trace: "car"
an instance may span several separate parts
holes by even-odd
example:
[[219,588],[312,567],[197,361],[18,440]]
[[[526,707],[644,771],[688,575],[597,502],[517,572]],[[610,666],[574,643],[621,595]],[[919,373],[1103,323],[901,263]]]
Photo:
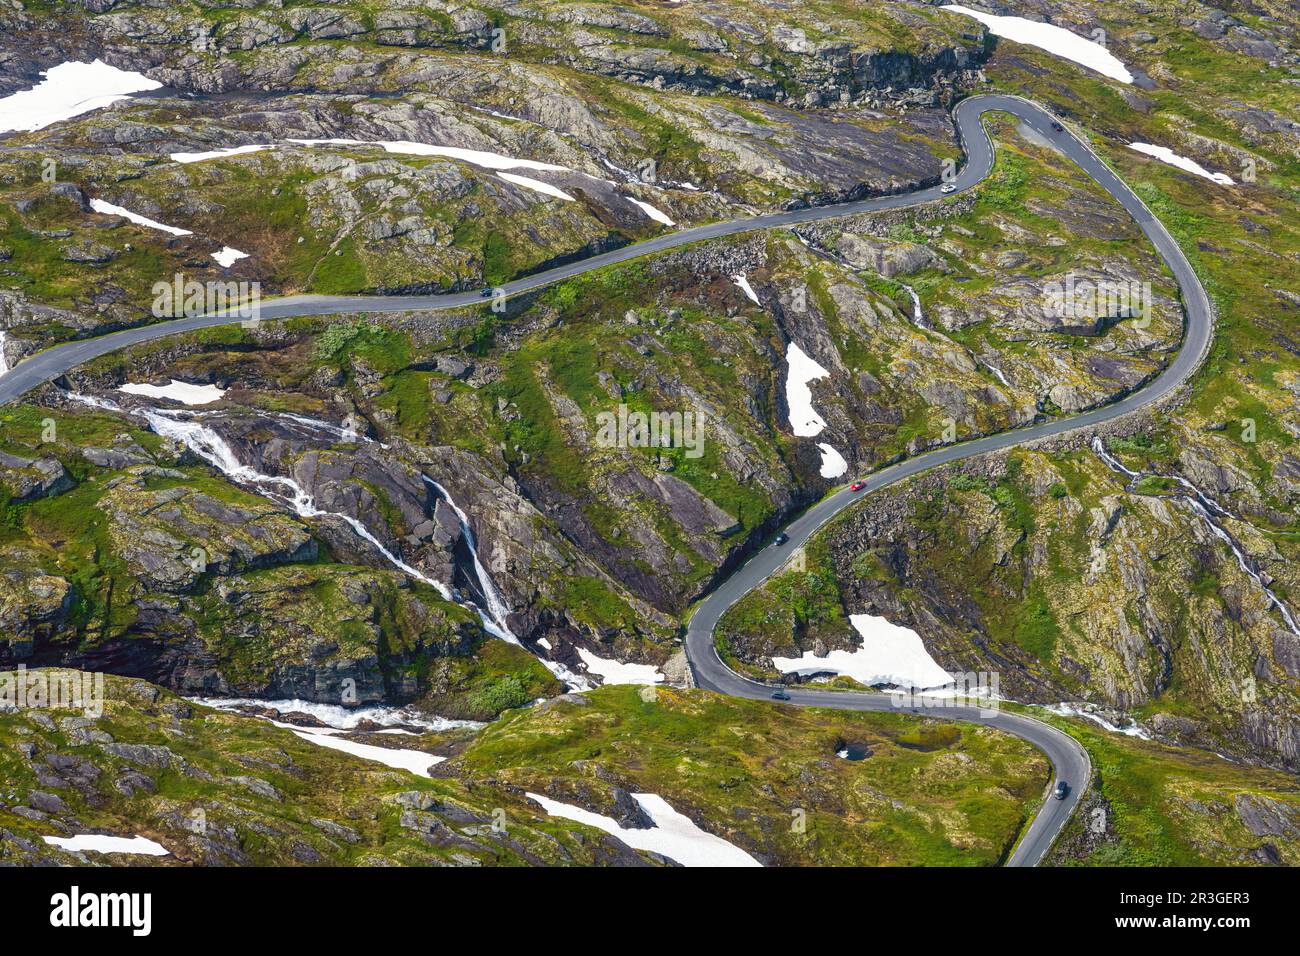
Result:
[[944,183],[940,188],[941,193],[948,194],[955,192],[957,188],[956,184],[952,183]]
[[479,292],[481,298],[486,298],[491,297],[496,293],[496,289],[489,287],[483,289]]
[[791,699],[789,694],[782,690],[777,690],[771,694],[772,699],[780,701],[788,701]]
[[850,492],[857,492],[863,490],[867,484],[862,481],[854,481],[849,487]]
[[1063,132],[1064,128],[1062,124],[1057,121],[1052,121],[1051,125],[1054,131],[1059,132]]
[[1069,785],[1066,781],[1062,780],[1057,783],[1053,793],[1054,798],[1058,800],[1064,800],[1068,795],[1070,791]]
[[778,546],[783,545],[789,540],[787,534],[780,531],[774,540],[774,544]]

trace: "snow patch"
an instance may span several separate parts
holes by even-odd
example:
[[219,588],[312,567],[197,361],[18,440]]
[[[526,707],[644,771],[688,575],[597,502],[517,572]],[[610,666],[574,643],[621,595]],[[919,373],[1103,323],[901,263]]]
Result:
[[609,833],[633,849],[659,853],[686,867],[754,867],[762,865],[749,854],[732,844],[701,829],[689,818],[679,813],[656,794],[632,794],[633,798],[656,825],[651,828],[625,828],[612,818],[529,792],[527,796],[544,808],[549,815],[571,820]]
[[579,647],[577,651],[588,672],[601,677],[604,685],[625,684],[654,684],[663,683],[667,678],[653,665],[623,663],[616,660],[601,658],[585,648]]
[[787,351],[787,361],[789,366],[786,384],[786,396],[793,435],[801,437],[814,437],[826,427],[826,423],[812,407],[812,395],[808,382],[829,376],[829,373],[798,346],[795,342],[790,341]]
[[831,445],[819,442],[818,446],[822,454],[820,473],[823,478],[831,479],[841,477],[847,470],[847,463],[841,454]]
[[[325,720],[322,714],[348,722],[346,727],[308,728],[268,718],[259,718],[310,743],[425,777],[431,777],[428,768],[447,759],[423,751],[395,748],[388,748],[335,737],[354,727],[363,719],[378,717],[382,720],[393,720],[401,712],[386,708],[375,708],[364,711],[346,711],[340,707],[296,700],[284,701],[263,701],[239,698],[195,698],[196,702],[222,710],[231,710],[241,705],[272,707],[281,711],[301,711]],[[482,726],[471,722],[441,721],[435,729],[446,729],[453,726]],[[418,718],[413,721],[400,721],[430,725],[427,719]]]
[[863,647],[855,651],[834,650],[824,657],[818,657],[810,650],[798,658],[773,658],[774,666],[783,673],[829,671],[848,676],[865,685],[880,685],[891,684],[899,687],[921,689],[944,687],[954,680],[927,652],[919,635],[913,630],[893,624],[883,617],[865,614],[850,615],[851,623],[863,638]]
[[756,293],[749,282],[746,275],[742,273],[732,276],[733,281],[746,295],[750,299],[756,304],[760,304],[759,299]]
[[568,167],[538,161],[506,156],[496,153],[449,146],[439,146],[408,141],[364,141],[352,139],[335,138],[331,139],[289,139],[291,143],[307,146],[328,145],[377,146],[392,154],[427,156],[436,156],[460,160],[488,169],[503,170],[520,168],[542,171],[565,171]]
[[170,159],[179,163],[186,164],[233,156],[253,153],[274,148],[273,144],[265,145],[246,145],[199,152],[179,152],[170,154]]
[[432,777],[428,768],[447,759],[421,751],[382,747],[334,737],[330,734],[313,731],[271,721],[275,725],[291,731],[300,738],[316,745],[346,753],[396,769],[405,770],[421,777]]
[[120,70],[97,59],[90,63],[67,62],[43,72],[44,79],[32,89],[13,94],[0,100],[0,133],[37,131],[55,123],[101,108],[138,92],[160,89],[163,85],[139,73]]
[[5,349],[7,334],[4,330],[0,330],[0,375],[7,373],[10,369],[7,358],[5,353]]
[[671,226],[677,225],[668,215],[650,204],[629,196],[624,196],[624,198],[639,208],[651,219],[664,225]]
[[499,178],[518,186],[566,201],[575,201],[573,196],[553,185],[533,178],[504,172],[498,173]]
[[211,384],[199,385],[171,379],[170,384],[163,386],[135,383],[127,383],[117,389],[121,392],[153,398],[170,399],[188,405],[203,405],[219,401],[227,391]]
[[1221,185],[1234,185],[1234,180],[1225,174],[1211,172],[1195,161],[1177,154],[1167,147],[1159,146],[1147,143],[1135,142],[1129,144],[1129,148],[1144,154],[1158,159],[1167,164],[1210,180]]
[[947,4],[941,9],[971,17],[980,21],[996,36],[1039,48],[1059,57],[1072,61],[1125,84],[1133,83],[1134,77],[1122,62],[1113,55],[1101,44],[1087,39],[1061,27],[1014,16],[998,16],[961,5]]
[[99,199],[90,199],[90,205],[92,210],[98,213],[123,217],[136,224],[178,236],[193,235],[191,231],[161,223]]
[[219,252],[210,254],[221,266],[228,268],[235,262],[241,259],[248,258],[248,254],[228,246],[222,248]]
[[102,853],[128,853],[151,856],[165,856],[170,854],[166,848],[156,842],[140,836],[129,838],[96,834],[80,834],[70,837],[42,836],[44,842],[68,851],[77,852],[87,851]]

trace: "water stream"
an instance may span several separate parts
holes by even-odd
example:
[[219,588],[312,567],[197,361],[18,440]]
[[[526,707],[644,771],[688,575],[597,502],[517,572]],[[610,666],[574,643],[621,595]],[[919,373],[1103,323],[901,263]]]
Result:
[[[1249,557],[1233,536],[1223,525],[1220,519],[1225,517],[1232,518],[1232,514],[1190,482],[1180,476],[1154,474],[1150,476],[1174,481],[1184,491],[1175,498],[1186,502],[1194,514],[1201,518],[1212,534],[1227,545],[1234,556],[1241,570],[1257,585],[1268,600],[1278,611],[1292,633],[1300,638],[1300,627],[1291,611],[1265,582]],[[1126,467],[1106,449],[1101,437],[1093,438],[1092,449],[1104,463],[1114,471],[1130,479],[1126,488],[1131,489],[1145,476]]]
[[[155,433],[182,443],[234,482],[253,487],[261,494],[289,505],[301,518],[333,517],[346,522],[358,536],[369,543],[391,564],[406,574],[433,587],[448,601],[455,601],[450,587],[429,577],[394,554],[359,520],[346,514],[318,509],[310,493],[291,478],[264,474],[240,462],[233,449],[216,431],[199,421],[194,413],[144,407],[132,412],[144,419]],[[423,479],[456,514],[471,557],[484,606],[473,605],[486,631],[496,637],[523,646],[510,629],[507,620],[510,610],[479,558],[476,540],[466,515],[443,485],[422,474]],[[339,425],[301,416],[284,416],[302,425],[318,429],[348,440],[373,441]],[[590,689],[590,681],[561,664],[538,657],[557,678],[579,690]],[[87,394],[68,392],[68,397],[83,404],[109,411],[124,412],[122,408],[110,400]]]

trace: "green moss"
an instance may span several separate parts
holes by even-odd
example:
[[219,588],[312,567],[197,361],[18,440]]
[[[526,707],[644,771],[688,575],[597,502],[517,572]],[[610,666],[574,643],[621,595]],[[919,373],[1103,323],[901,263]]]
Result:
[[[111,676],[106,679],[104,712],[92,726],[118,743],[165,748],[166,766],[141,766],[89,739],[35,720],[32,709],[0,714],[0,769],[11,797],[0,809],[0,827],[14,836],[0,850],[6,864],[48,863],[51,857],[72,866],[78,859],[44,844],[40,837],[77,830],[145,835],[165,845],[171,856],[121,858],[131,865],[380,865],[454,865],[591,864],[608,861],[604,844],[575,823],[547,816],[523,796],[483,781],[424,778],[318,745],[260,719],[216,711],[191,704],[158,687]],[[49,791],[48,778],[19,750],[19,742],[42,755],[59,754],[93,773],[86,784],[57,790],[68,807],[50,819],[34,820],[13,812],[34,790]],[[431,764],[447,742],[435,736],[400,738],[369,736],[365,743],[428,750]],[[437,825],[453,840],[429,840],[421,830]],[[52,710],[47,715],[60,723],[83,712]],[[505,812],[510,829],[499,834],[489,824]],[[144,784],[127,791],[113,784],[128,777]],[[39,854],[23,850],[25,842],[41,847]]]
[[[1036,806],[1048,775],[1046,762],[1024,742],[979,728],[890,714],[862,714],[776,706],[700,692],[659,688],[649,697],[638,688],[614,686],[584,694],[582,699],[509,714],[488,728],[449,766],[465,774],[489,773],[518,786],[574,800],[603,812],[612,811],[612,787],[658,794],[706,828],[772,863],[834,865],[987,865],[999,863]],[[864,747],[871,755],[859,762],[835,759],[834,752],[847,740]],[[594,764],[602,768],[598,777],[582,769]]]
[[1038,715],[1066,730],[1087,748],[1094,770],[1094,793],[1103,803],[1088,799],[1067,825],[1049,862],[1094,866],[1226,866],[1259,862],[1247,854],[1269,842],[1291,866],[1300,860],[1300,840],[1279,834],[1263,838],[1248,832],[1235,806],[1238,797],[1259,797],[1283,803],[1293,813],[1300,813],[1300,797],[1293,778],[1280,772],[1238,764],[1206,752],[1166,746],[1121,735],[1104,733],[1088,722]]
[[1042,593],[1031,590],[1030,595],[1013,609],[1006,624],[1012,640],[1026,651],[1041,661],[1051,661],[1060,635],[1060,627],[1050,605]]
[[638,614],[601,579],[587,576],[573,576],[564,581],[564,607],[579,620],[589,623],[602,630],[636,630]]
[[507,710],[524,706],[531,701],[554,696],[563,690],[563,685],[530,653],[522,647],[494,638],[486,638],[476,646],[472,656],[451,656],[427,660],[420,667],[421,681],[431,689],[418,701],[419,706],[438,716],[475,720],[490,720]]

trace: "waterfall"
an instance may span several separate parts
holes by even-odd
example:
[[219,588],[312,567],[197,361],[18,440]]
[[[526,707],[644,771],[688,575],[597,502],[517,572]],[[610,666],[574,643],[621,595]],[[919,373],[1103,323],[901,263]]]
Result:
[[[452,600],[450,589],[442,583],[430,578],[394,554],[359,520],[347,514],[323,511],[316,506],[310,493],[291,478],[263,474],[241,463],[226,441],[212,429],[197,421],[182,421],[163,411],[145,408],[139,412],[157,434],[180,441],[232,480],[251,485],[288,503],[301,518],[333,517],[344,521],[362,538],[378,550],[390,563],[410,576],[435,588],[446,600]],[[267,485],[287,490],[280,493],[266,492]]]
[[929,330],[930,327],[925,318],[919,296],[915,289],[911,286],[905,283],[898,283],[908,292],[913,304],[913,318],[916,325],[921,328]]
[[331,422],[291,413],[277,413],[276,417],[286,421],[292,422],[303,427],[331,435],[345,442],[378,444],[381,448],[387,449],[389,445],[385,443],[376,441],[358,430],[354,430]]
[[1242,571],[1250,577],[1279,612],[1294,635],[1300,638],[1300,628],[1291,612],[1270,587],[1264,583],[1261,576],[1251,565],[1247,556],[1229,532],[1221,526],[1210,511],[1195,497],[1188,496],[1184,498],[1196,514],[1200,516],[1213,533],[1228,546],[1234,555]]
[[[155,433],[182,443],[234,482],[253,486],[262,494],[287,503],[302,518],[332,517],[340,519],[349,525],[357,535],[370,544],[394,566],[410,576],[435,588],[447,600],[452,600],[450,589],[442,583],[430,578],[394,554],[359,520],[349,515],[324,511],[316,507],[313,497],[292,478],[263,474],[241,463],[231,447],[217,432],[198,421],[180,419],[174,416],[183,413],[144,408],[133,412],[145,419]],[[94,396],[71,392],[68,397],[83,404],[109,411],[123,411],[115,402]]]
[[121,412],[122,410],[118,405],[110,400],[77,392],[66,392],[66,397],[77,402],[91,407],[109,411]]
[[[1168,478],[1178,484],[1186,492],[1179,496],[1205,524],[1214,536],[1226,544],[1233,554],[1240,568],[1259,588],[1268,600],[1278,611],[1293,634],[1300,638],[1300,627],[1290,610],[1264,581],[1261,574],[1253,567],[1249,558],[1231,534],[1221,523],[1219,518],[1234,516],[1187,480],[1179,476],[1169,476],[1153,474],[1152,477]],[[1125,488],[1132,488],[1142,475],[1127,468],[1106,450],[1100,436],[1095,436],[1092,443],[1093,450],[1107,466],[1131,479]]]
[[1137,480],[1140,475],[1126,467],[1107,450],[1101,437],[1095,436],[1092,443],[1092,449],[1105,464],[1114,471],[1125,475],[1131,479]]
[[[193,419],[182,420],[175,416],[192,413],[144,408],[133,412],[144,418],[156,433],[181,442],[233,481],[252,486],[262,494],[287,503],[303,518],[333,517],[343,520],[363,539],[372,545],[393,565],[407,574],[435,588],[447,601],[454,601],[450,588],[428,577],[392,553],[357,519],[345,514],[323,511],[317,508],[311,495],[291,478],[264,474],[240,462],[229,444],[214,430]],[[422,474],[423,480],[454,510],[473,559],[475,572],[486,608],[475,607],[486,631],[496,637],[521,646],[522,642],[511,632],[506,622],[510,610],[479,558],[475,539],[466,515],[443,486]],[[588,679],[559,663],[538,657],[545,667],[574,690],[589,690],[592,685]],[[122,412],[122,408],[110,400],[69,391],[69,399],[104,410]],[[351,434],[337,425],[290,415],[301,424],[319,427],[334,434]]]
[[[476,539],[466,514],[455,501],[445,487],[426,475],[421,475],[423,479],[456,514],[463,538],[470,552],[481,596],[486,607],[478,610],[486,631],[504,640],[522,646],[522,642],[513,633],[506,622],[510,610],[480,559],[477,548]],[[576,691],[590,690],[592,686],[588,678],[571,670],[562,664],[538,655],[538,660],[557,678]]]
[[997,378],[1000,383],[1006,387],[1011,388],[1011,384],[1001,370],[981,358],[982,364]]
[[457,516],[462,534],[470,553],[481,594],[486,605],[486,610],[500,637],[515,643],[520,643],[507,624],[507,619],[510,609],[503,599],[479,557],[476,540],[467,516],[442,485],[427,476],[421,475],[423,479],[452,510]]

